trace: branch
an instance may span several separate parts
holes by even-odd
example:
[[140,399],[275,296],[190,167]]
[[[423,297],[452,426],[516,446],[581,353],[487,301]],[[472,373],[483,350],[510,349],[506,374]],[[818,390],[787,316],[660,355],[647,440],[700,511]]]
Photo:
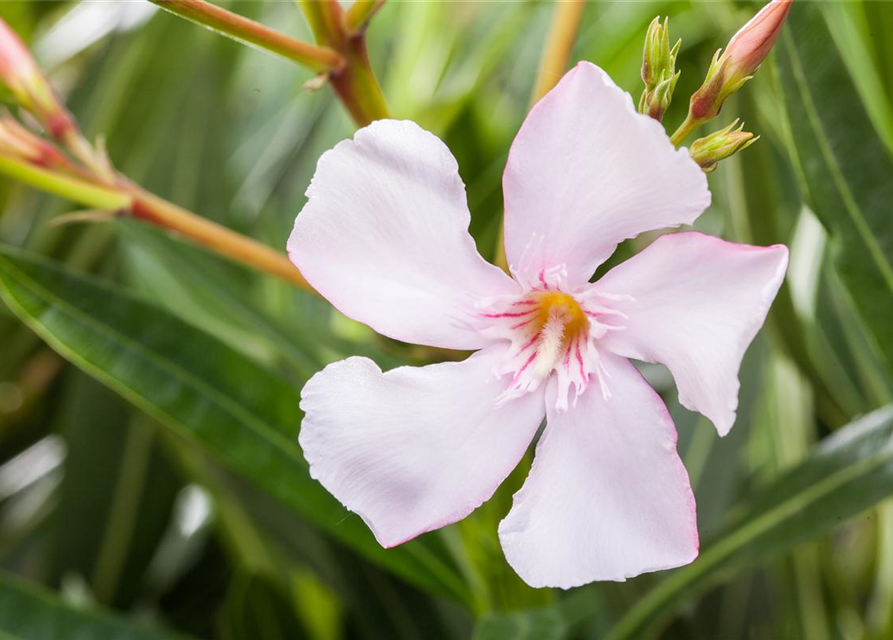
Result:
[[344,63],[344,59],[339,53],[327,46],[318,46],[301,41],[203,0],[149,0],[154,4],[172,13],[238,41],[272,52],[308,67],[316,72],[328,72],[340,68]]

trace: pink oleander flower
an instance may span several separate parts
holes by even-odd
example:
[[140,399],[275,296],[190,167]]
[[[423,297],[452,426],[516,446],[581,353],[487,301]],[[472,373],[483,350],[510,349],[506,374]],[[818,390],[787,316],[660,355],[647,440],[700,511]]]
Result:
[[523,457],[546,416],[531,472],[498,530],[507,561],[529,585],[569,588],[597,580],[616,580],[692,562],[699,550],[694,497],[676,447],[677,433],[665,406],[627,358],[665,364],[676,378],[682,404],[709,417],[723,435],[735,420],[740,362],[780,286],[787,264],[787,248],[736,245],[695,231],[665,235],[594,283],[589,278],[623,240],[649,230],[692,223],[711,202],[706,177],[684,148],[676,151],[659,123],[637,112],[630,97],[594,64],[581,63],[532,109],[511,148],[504,176],[506,250],[512,277],[482,260],[468,231],[470,216],[456,162],[443,142],[411,122],[377,121],[322,156],[288,245],[291,258],[313,286],[343,313],[394,339],[428,346],[478,351],[463,361],[382,371],[370,360],[356,356],[326,367],[309,381],[302,392],[303,424],[299,438],[313,477],[367,523],[382,546],[390,547],[463,518],[488,499]]

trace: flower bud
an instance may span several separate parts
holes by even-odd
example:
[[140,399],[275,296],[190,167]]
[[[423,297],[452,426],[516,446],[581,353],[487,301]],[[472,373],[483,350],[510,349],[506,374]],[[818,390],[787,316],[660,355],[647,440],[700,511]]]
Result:
[[56,170],[75,175],[83,176],[84,172],[72,163],[70,159],[49,141],[35,134],[24,127],[6,112],[0,112],[0,155],[26,162],[30,164]]
[[60,140],[71,134],[75,127],[71,116],[56,96],[49,83],[36,64],[27,48],[19,37],[4,21],[0,18],[0,81],[7,86],[20,105],[32,113],[51,136]]
[[723,102],[742,85],[752,77],[766,57],[779,36],[790,8],[792,0],[771,0],[763,9],[733,36],[725,52],[717,51],[712,61],[703,85],[691,98],[690,114],[693,118],[702,122],[713,118],[720,112]]
[[772,0],[740,30],[732,38],[723,56],[728,62],[728,74],[735,79],[753,75],[767,56],[778,38],[791,6],[792,0]]
[[753,144],[760,137],[754,137],[752,133],[743,131],[744,123],[735,128],[739,121],[737,119],[725,128],[694,141],[690,148],[690,155],[701,167],[704,172],[709,173],[715,169],[719,161],[729,157],[739,151]]
[[672,50],[669,45],[668,17],[662,24],[658,15],[650,24],[646,34],[643,56],[642,75],[645,87],[639,103],[639,112],[660,121],[671,103],[673,91],[680,75],[675,70],[675,62],[682,40],[677,41]]

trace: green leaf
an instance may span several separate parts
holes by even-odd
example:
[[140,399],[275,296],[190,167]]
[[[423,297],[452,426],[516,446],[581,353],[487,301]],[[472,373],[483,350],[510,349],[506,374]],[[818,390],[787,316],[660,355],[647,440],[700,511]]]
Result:
[[121,608],[131,606],[140,593],[146,571],[170,523],[175,498],[182,485],[160,447],[155,426],[110,391],[79,371],[72,369],[64,398],[59,403],[57,429],[66,441],[65,471],[58,494],[58,502],[51,522],[52,574],[56,584],[68,573],[75,572],[87,578],[94,598],[100,603]]
[[307,632],[296,615],[294,607],[284,591],[267,578],[242,571],[234,576],[218,618],[221,640],[238,640],[248,638],[261,638],[265,640],[302,640],[308,637]]
[[7,640],[100,640],[185,640],[184,636],[145,627],[97,611],[77,609],[59,600],[48,592],[36,588],[6,574],[0,573],[0,639]]
[[818,3],[802,3],[792,10],[779,45],[779,68],[794,151],[800,166],[807,197],[811,207],[830,231],[836,266],[860,314],[889,370],[893,371],[893,272],[893,218],[890,214],[893,200],[893,160],[873,125],[831,35]]
[[215,459],[343,543],[408,580],[441,595],[468,601],[468,592],[459,574],[434,545],[438,538],[418,540],[392,550],[382,550],[361,520],[351,515],[309,475],[307,465],[295,441],[300,420],[297,389],[238,352],[163,311],[104,284],[7,248],[0,250],[0,293],[13,310],[57,352],[169,427],[175,433],[211,452]]
[[721,571],[739,570],[790,550],[802,541],[814,538],[832,529],[838,524],[872,506],[893,493],[893,405],[872,413],[822,441],[803,462],[779,477],[745,504],[716,538],[703,544],[701,556],[693,563],[672,573],[630,609],[609,634],[608,640],[638,638],[656,619],[670,611],[686,598],[711,583]]
[[473,640],[563,640],[573,635],[584,621],[604,611],[597,605],[596,592],[592,589],[583,588],[555,604],[547,607],[509,612],[491,612],[483,616],[475,628]]

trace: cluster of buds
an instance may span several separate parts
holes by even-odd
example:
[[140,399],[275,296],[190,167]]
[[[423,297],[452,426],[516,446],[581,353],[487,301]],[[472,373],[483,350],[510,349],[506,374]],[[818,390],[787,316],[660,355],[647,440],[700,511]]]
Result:
[[659,15],[651,23],[646,34],[641,75],[645,85],[638,107],[639,112],[661,121],[670,105],[673,93],[680,74],[675,69],[675,60],[682,42],[680,38],[671,49],[669,43],[668,17],[661,23]]
[[[687,118],[671,137],[672,144],[679,146],[700,125],[713,119],[719,114],[726,99],[753,77],[777,40],[788,14],[792,0],[771,0],[757,14],[733,36],[725,50],[718,50],[712,60],[703,85],[691,96]],[[675,70],[675,62],[681,41],[670,49],[667,20],[662,25],[658,16],[649,26],[645,41],[642,76],[646,86],[639,103],[639,111],[661,121],[669,105],[679,75]],[[747,147],[758,139],[748,132],[736,120],[732,124],[693,143],[690,150],[692,156],[706,172],[714,170],[719,161]]]
[[49,135],[58,140],[62,140],[73,135],[77,128],[70,114],[58,98],[49,83],[36,64],[27,48],[15,32],[4,22],[0,20],[0,81],[8,88],[19,105],[33,114],[45,129]]
[[12,159],[53,170],[74,175],[83,175],[84,172],[53,144],[24,127],[6,111],[0,113],[0,155]]
[[[69,152],[102,181],[109,182],[113,181],[114,173],[103,153],[96,151],[83,136],[73,117],[53,90],[48,80],[41,71],[23,42],[18,36],[4,21],[0,20],[0,83],[6,86],[18,104],[37,120],[49,136],[67,148]],[[4,117],[3,122],[5,144],[9,151],[9,145],[16,145],[21,149],[25,142],[24,134],[30,135],[31,153],[35,153],[37,144],[40,139],[21,127],[11,125],[12,118]],[[46,142],[41,145],[41,152],[46,157],[55,156],[48,153]]]
[[729,157],[735,153],[744,149],[754,143],[759,137],[743,130],[744,123],[738,124],[738,118],[729,125],[722,129],[697,140],[690,146],[690,155],[701,167],[703,171],[709,173],[715,169],[719,161]]

